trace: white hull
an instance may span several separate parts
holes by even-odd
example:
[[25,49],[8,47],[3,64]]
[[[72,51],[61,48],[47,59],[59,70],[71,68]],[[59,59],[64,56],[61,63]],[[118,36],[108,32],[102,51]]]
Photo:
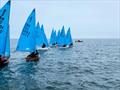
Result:
[[68,46],[64,47],[57,47],[60,49],[66,49],[70,47]]
[[37,50],[40,51],[46,51],[50,48],[46,47],[46,48],[38,47]]

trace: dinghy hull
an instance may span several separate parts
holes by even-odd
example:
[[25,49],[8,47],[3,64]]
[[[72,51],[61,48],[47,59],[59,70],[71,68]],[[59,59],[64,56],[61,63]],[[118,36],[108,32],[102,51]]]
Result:
[[7,58],[3,58],[1,59],[0,60],[0,68],[5,66],[9,64],[9,59]]
[[68,46],[64,47],[57,47],[60,49],[66,49],[70,47]]
[[42,48],[40,47],[36,49],[39,51],[48,51],[48,48]]
[[26,59],[26,61],[39,61],[40,57],[38,56],[36,56],[32,57],[28,56],[24,59]]

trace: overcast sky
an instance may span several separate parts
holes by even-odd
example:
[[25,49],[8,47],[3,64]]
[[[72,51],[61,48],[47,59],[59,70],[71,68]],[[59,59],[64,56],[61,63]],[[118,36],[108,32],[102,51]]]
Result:
[[[35,7],[36,11],[36,23],[39,21],[40,24],[44,24],[45,29],[45,33],[49,39],[53,26],[57,31],[62,28],[63,24],[65,27],[66,32],[68,28],[71,27],[72,37],[75,38],[120,38],[120,1],[118,0],[11,0],[11,5],[10,24],[10,30],[11,38],[19,38],[21,32],[27,18],[31,12]],[[0,7],[1,7],[9,0],[0,0]]]

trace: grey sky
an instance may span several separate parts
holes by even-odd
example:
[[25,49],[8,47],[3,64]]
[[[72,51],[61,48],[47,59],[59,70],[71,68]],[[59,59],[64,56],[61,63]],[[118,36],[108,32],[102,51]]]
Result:
[[[39,24],[44,24],[46,34],[49,39],[53,26],[57,31],[62,28],[63,25],[65,25],[66,32],[68,28],[71,27],[72,37],[75,38],[120,38],[120,14],[120,1],[118,0],[71,0],[73,1],[69,0],[11,0],[11,11],[10,22],[11,38],[19,38],[21,31],[24,25],[27,18],[31,12],[35,7],[36,11],[36,24],[38,20],[41,23]],[[8,0],[0,0],[0,7],[2,7],[7,1]]]

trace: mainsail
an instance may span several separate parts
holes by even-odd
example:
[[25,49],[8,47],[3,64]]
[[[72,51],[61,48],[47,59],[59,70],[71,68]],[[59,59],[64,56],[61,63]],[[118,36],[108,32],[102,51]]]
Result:
[[43,38],[42,31],[41,31],[39,23],[37,23],[36,30],[36,46],[42,47],[44,40],[43,42],[44,39]]
[[8,30],[6,40],[6,44],[5,51],[5,55],[6,57],[10,57],[10,32],[9,27],[8,25]]
[[50,43],[52,45],[56,45],[56,30],[53,29],[51,34]]
[[60,39],[59,44],[61,46],[65,45],[65,30],[63,25],[60,35]]
[[56,42],[59,46],[60,42],[60,30],[59,30],[57,35],[56,38]]
[[36,17],[35,13],[35,9],[34,9],[29,16],[23,28],[22,32],[20,36],[16,50],[19,51],[26,51],[31,52],[35,51],[36,47],[36,42],[35,38],[36,40],[35,33],[35,28],[36,18],[34,17]]
[[4,56],[8,55],[6,56],[10,56],[10,46],[9,33],[9,23],[10,9],[10,1],[8,1],[0,10],[0,55]]
[[69,28],[66,35],[66,45],[69,45],[74,42],[72,40],[71,33],[70,28]]
[[52,45],[54,41],[54,30],[53,28],[51,33],[50,40],[50,45]]
[[47,48],[48,46],[48,41],[46,35],[44,31],[44,27],[45,26],[41,25],[41,29],[43,38],[43,42],[46,46]]
[[56,35],[56,29],[54,32],[54,42],[52,43],[56,44],[56,38],[57,40]]

